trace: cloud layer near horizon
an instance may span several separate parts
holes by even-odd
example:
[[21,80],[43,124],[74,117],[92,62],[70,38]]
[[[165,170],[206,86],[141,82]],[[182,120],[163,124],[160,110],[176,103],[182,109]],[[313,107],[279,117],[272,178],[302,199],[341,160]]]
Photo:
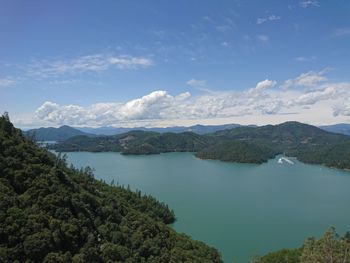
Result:
[[271,119],[271,123],[284,116],[294,120],[305,120],[306,116],[311,116],[316,120],[329,117],[350,116],[350,83],[330,82],[325,75],[329,70],[311,71],[301,74],[293,79],[289,79],[279,85],[276,81],[267,79],[257,83],[255,87],[240,91],[212,92],[193,97],[188,91],[174,96],[163,90],[158,90],[139,98],[124,102],[95,103],[87,107],[76,105],[60,105],[54,102],[46,101],[36,110],[35,115],[29,122],[36,123],[44,123],[54,125],[101,126],[112,125],[116,126],[145,123],[156,125],[163,121],[173,122],[175,124],[181,124],[181,120],[209,120],[217,119],[236,120],[242,122],[243,117],[250,120],[250,116],[264,116],[264,119]]

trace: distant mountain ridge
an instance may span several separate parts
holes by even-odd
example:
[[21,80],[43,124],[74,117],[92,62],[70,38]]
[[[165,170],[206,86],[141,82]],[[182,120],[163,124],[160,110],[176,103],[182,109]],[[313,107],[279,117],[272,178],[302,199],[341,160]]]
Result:
[[[121,127],[114,127],[110,126],[94,128],[90,127],[73,127],[66,125],[56,128],[51,127],[45,128],[32,129],[24,132],[27,136],[33,136],[35,133],[35,139],[39,141],[63,141],[75,136],[82,135],[93,137],[97,135],[116,135],[126,133],[132,131],[145,131],[163,133],[171,132],[176,133],[191,132],[202,135],[230,129],[249,127],[253,128],[259,126],[253,125],[228,124],[220,125],[202,125],[198,124],[191,126],[176,126],[160,128],[161,127],[150,127],[152,128],[140,127],[129,128]],[[319,126],[318,128],[329,132],[347,135],[350,135],[350,124],[342,123],[338,124],[323,126]],[[259,127],[265,127],[264,125]]]
[[33,137],[37,141],[63,141],[72,137],[81,135],[88,136],[95,136],[95,135],[81,131],[72,127],[65,125],[58,128],[51,127],[45,128],[32,129],[24,132],[24,134],[28,137]]
[[278,125],[270,125],[255,127],[249,127],[243,126],[230,129],[216,131],[216,132],[203,135],[191,132],[176,133],[168,132],[164,133],[145,131],[131,131],[126,133],[110,136],[98,136],[94,137],[80,136],[76,136],[56,145],[50,146],[53,149],[60,151],[85,151],[98,152],[109,151],[120,152],[123,154],[155,154],[169,152],[193,152],[198,157],[204,159],[212,159],[232,162],[251,163],[260,163],[265,162],[278,154],[283,154],[296,157],[301,161],[309,163],[321,164],[332,167],[343,168],[350,169],[350,136],[328,132],[314,126],[297,122],[286,122]]
[[[237,128],[243,126],[238,124],[212,125],[201,125],[197,124],[199,125],[189,126],[190,127],[180,126],[166,127],[162,128],[156,127],[152,128],[140,127],[131,128],[119,127],[111,127],[111,126],[95,128],[89,127],[73,127],[66,125],[57,128],[51,127],[45,128],[43,127],[35,129],[31,129],[27,131],[24,131],[25,135],[31,137],[35,137],[34,139],[38,141],[63,141],[75,136],[83,135],[86,136],[93,137],[97,135],[114,135],[121,134],[132,131],[145,131],[162,133],[171,132],[176,133],[189,132],[193,132],[199,134],[203,134],[212,133],[220,130]],[[254,127],[254,124],[249,126]]]
[[350,135],[350,124],[340,123],[341,124],[327,125],[323,126],[319,126],[319,128],[330,132],[337,133],[341,134]]
[[[88,133],[99,135],[115,135],[137,130],[163,133],[168,132],[178,133],[187,132],[193,132],[199,134],[203,134],[212,133],[220,130],[236,128],[243,126],[239,124],[210,125],[202,125],[198,124],[191,126],[181,126],[163,127],[165,128],[157,127],[150,127],[152,128],[140,127],[129,128],[119,127],[111,127],[111,126],[95,128],[87,127],[77,127],[78,130]],[[252,127],[255,127],[255,125],[248,125]]]

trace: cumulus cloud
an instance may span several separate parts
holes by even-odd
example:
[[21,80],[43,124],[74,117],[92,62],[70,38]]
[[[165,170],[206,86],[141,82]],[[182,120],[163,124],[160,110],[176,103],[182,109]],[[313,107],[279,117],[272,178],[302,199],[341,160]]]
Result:
[[286,80],[282,86],[284,88],[289,88],[295,86],[302,86],[311,87],[316,85],[327,80],[327,76],[323,76],[330,70],[327,67],[326,69],[316,72],[318,71],[311,71],[304,73],[300,74],[297,78],[293,79],[290,79]]
[[290,105],[312,105],[322,100],[329,100],[335,97],[339,92],[335,87],[331,86],[325,86],[325,87],[315,90],[310,91],[303,94],[302,94],[295,99],[291,101]]
[[340,116],[350,116],[350,101],[347,101],[340,104],[335,105],[333,108],[333,114],[335,117]]
[[262,18],[258,18],[256,22],[259,25],[269,21],[274,21],[282,19],[280,18],[282,17],[278,16],[271,14],[273,15],[270,15],[266,17]]
[[154,63],[150,58],[140,57],[136,57],[125,55],[118,56],[112,55],[97,54],[93,55],[88,55],[75,58],[71,59],[59,60],[45,60],[37,61],[28,67],[27,75],[45,77],[60,76],[64,74],[71,74],[71,75],[89,72],[97,72],[104,71],[115,68],[116,69],[127,70],[151,67]]
[[[112,125],[116,126],[131,125],[143,125],[147,122],[150,127],[163,122],[170,123],[183,124],[187,120],[200,121],[222,119],[241,122],[251,119],[262,120],[267,118],[285,120],[287,115],[292,114],[294,120],[306,121],[317,118],[322,121],[327,116],[329,118],[350,116],[350,83],[330,83],[324,75],[326,71],[318,71],[312,71],[300,74],[297,78],[288,80],[292,83],[288,90],[277,86],[277,81],[266,79],[258,82],[255,87],[239,91],[220,91],[193,96],[188,92],[172,95],[164,90],[158,90],[137,98],[124,102],[97,103],[86,107],[78,105],[61,105],[49,101],[42,104],[35,112],[35,124],[41,121],[55,125],[98,126]],[[292,88],[301,85],[307,88]]]
[[255,90],[262,90],[273,87],[275,86],[277,82],[275,81],[270,80],[266,79],[258,83],[257,84],[255,88]]
[[131,100],[125,103],[98,103],[85,108],[77,105],[60,105],[56,103],[47,101],[36,110],[35,115],[39,119],[61,125],[61,124],[80,125],[88,124],[93,125],[110,125],[122,121],[142,120],[153,119],[163,119],[168,117],[171,112],[169,110],[176,106],[179,103],[186,100],[192,96],[189,92],[182,93],[177,96],[171,96],[165,91],[156,91],[137,99]]
[[313,7],[319,7],[320,5],[318,1],[314,0],[305,0],[300,2],[300,6],[304,8]]

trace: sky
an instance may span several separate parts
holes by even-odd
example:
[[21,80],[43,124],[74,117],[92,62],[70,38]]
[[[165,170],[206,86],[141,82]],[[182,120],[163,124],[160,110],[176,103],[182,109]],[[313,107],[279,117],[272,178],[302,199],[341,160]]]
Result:
[[274,124],[292,120],[317,125],[350,122],[350,0],[301,0],[289,1],[231,0],[227,1],[187,0],[170,1],[162,0],[135,1],[131,0],[92,1],[0,0],[0,112],[7,111],[15,125],[22,128],[68,125],[74,126],[157,127],[180,125],[237,123],[242,124]]

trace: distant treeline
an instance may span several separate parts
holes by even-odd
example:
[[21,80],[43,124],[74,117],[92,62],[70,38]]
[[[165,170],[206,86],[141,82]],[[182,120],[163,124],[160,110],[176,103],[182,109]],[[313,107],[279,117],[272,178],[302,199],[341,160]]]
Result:
[[218,131],[214,133],[203,135],[196,134],[191,132],[177,133],[162,133],[142,131],[133,131],[122,134],[111,136],[99,136],[95,137],[83,136],[76,136],[55,145],[51,145],[50,148],[58,151],[87,151],[94,152],[111,151],[120,152],[123,154],[156,154],[168,152],[194,152],[197,157],[204,159],[211,159],[231,162],[250,163],[262,163],[272,158],[278,154],[283,154],[296,157],[303,162],[324,165],[344,169],[350,169],[350,136],[327,132],[323,130],[313,126],[296,122],[288,122],[278,125],[269,125],[258,127],[239,127]]

